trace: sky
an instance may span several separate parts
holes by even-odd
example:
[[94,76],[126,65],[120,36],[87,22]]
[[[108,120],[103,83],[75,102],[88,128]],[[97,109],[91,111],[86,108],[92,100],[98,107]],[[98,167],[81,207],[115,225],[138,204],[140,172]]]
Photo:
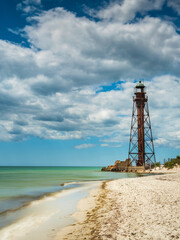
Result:
[[114,163],[116,159],[125,160],[128,156],[128,147],[132,109],[132,98],[135,85],[141,79],[146,86],[149,102],[149,107],[157,161],[174,157],[180,153],[180,57],[180,0],[174,0],[65,0],[8,0],[0,2],[0,166],[104,166]]

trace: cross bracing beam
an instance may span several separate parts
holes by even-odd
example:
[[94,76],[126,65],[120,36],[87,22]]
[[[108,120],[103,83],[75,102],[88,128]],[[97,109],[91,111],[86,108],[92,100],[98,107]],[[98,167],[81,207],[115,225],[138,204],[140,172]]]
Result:
[[156,162],[155,155],[153,140],[152,133],[151,124],[148,105],[148,97],[147,97],[145,92],[144,91],[144,87],[142,87],[139,92],[135,92],[135,96],[133,98],[133,104],[132,115],[130,132],[129,151],[128,157],[131,157],[131,162],[136,164],[136,165],[140,166],[148,164],[153,164]]

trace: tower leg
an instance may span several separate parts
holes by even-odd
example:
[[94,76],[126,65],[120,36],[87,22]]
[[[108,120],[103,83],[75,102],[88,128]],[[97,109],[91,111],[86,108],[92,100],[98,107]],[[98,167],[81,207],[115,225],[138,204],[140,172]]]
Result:
[[138,119],[137,123],[138,131],[138,159],[137,166],[144,166],[145,162],[145,152],[144,135],[144,107],[145,106],[141,105],[137,108],[137,113]]
[[140,90],[135,92],[135,96],[133,98],[133,107],[131,125],[130,135],[129,148],[129,152],[128,157],[129,159],[130,157],[132,166],[136,165],[134,166],[143,166],[143,167],[147,166],[151,168],[151,165],[154,165],[156,161],[153,141],[151,125],[148,106],[148,98],[146,95],[146,91],[145,93],[144,88],[143,86]]

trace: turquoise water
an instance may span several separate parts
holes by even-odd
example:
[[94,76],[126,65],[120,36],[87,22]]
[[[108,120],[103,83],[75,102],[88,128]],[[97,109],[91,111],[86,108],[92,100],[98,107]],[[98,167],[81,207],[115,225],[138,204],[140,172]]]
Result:
[[39,199],[51,193],[57,192],[68,189],[72,188],[73,189],[81,185],[85,181],[97,181],[102,180],[123,178],[136,177],[136,175],[131,173],[101,172],[101,168],[97,167],[0,167],[0,228],[4,227],[6,224],[3,219],[5,214],[6,215],[13,210],[17,210],[26,205],[34,200]]

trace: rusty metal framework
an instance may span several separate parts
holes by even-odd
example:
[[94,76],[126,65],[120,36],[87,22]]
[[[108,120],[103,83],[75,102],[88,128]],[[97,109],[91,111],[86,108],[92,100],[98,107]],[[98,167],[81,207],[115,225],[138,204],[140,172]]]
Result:
[[[130,133],[129,150],[128,158],[131,158],[131,164],[136,166],[140,166],[149,167],[156,162],[152,133],[151,124],[148,105],[148,97],[146,96],[146,92],[144,91],[145,87],[141,82],[135,88],[135,95],[133,98],[133,103],[132,116]],[[139,90],[141,91],[136,91]]]

